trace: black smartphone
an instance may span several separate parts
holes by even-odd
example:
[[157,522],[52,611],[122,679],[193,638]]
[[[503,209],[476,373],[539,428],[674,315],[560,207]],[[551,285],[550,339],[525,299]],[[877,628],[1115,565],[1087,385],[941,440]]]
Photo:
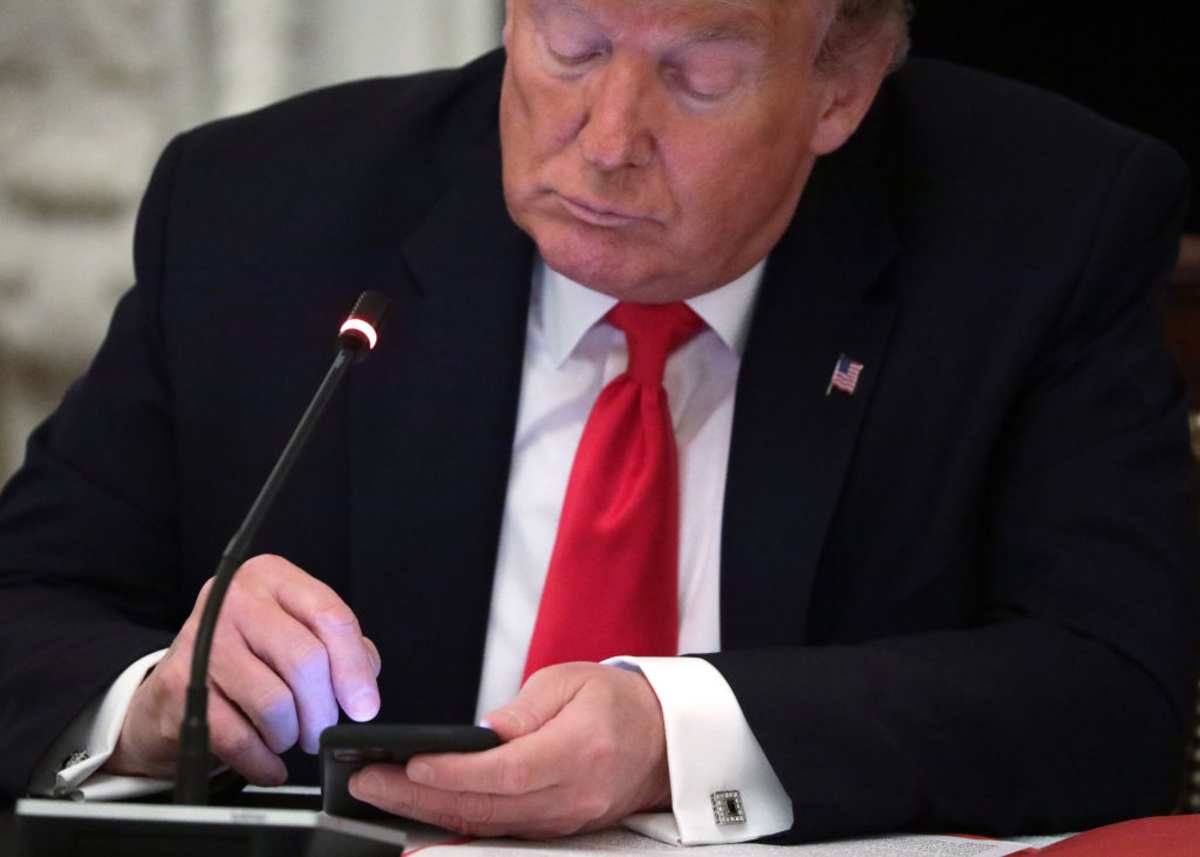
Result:
[[369,724],[340,724],[325,729],[320,735],[320,754],[322,774],[322,809],[330,814],[353,818],[378,818],[385,813],[352,797],[348,790],[348,780],[354,772],[371,763],[405,764],[412,756],[422,753],[471,752],[487,750],[499,746],[500,740],[494,732],[484,727],[470,726]]

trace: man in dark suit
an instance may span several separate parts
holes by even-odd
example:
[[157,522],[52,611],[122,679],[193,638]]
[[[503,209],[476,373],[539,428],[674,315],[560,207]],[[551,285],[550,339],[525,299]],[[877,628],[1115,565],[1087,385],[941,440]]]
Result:
[[[512,485],[544,474],[527,450],[550,434],[559,403],[527,434],[532,392],[596,349],[590,403],[619,335],[597,315],[559,364],[543,325],[555,300],[688,305],[711,326],[682,348],[713,354],[696,383],[729,378],[695,435],[728,414],[713,466],[711,521],[683,494],[680,582],[693,544],[713,544],[694,599],[680,595],[680,628],[719,580],[719,612],[694,639],[718,639],[701,658],[633,659],[643,673],[582,662],[547,667],[487,719],[508,743],[493,752],[369,769],[353,783],[356,795],[390,810],[482,834],[552,835],[671,805],[687,842],[784,832],[795,839],[928,826],[1010,832],[1073,828],[1167,809],[1175,790],[1195,673],[1198,614],[1183,395],[1162,346],[1150,295],[1171,265],[1183,208],[1182,169],[1165,148],[1045,94],[943,65],[913,64],[879,85],[903,41],[903,4],[512,0],[506,51],[458,71],[333,89],[181,136],[164,154],[142,208],[136,250],[138,278],[90,372],[31,440],[29,458],[0,503],[3,789],[19,793],[58,736],[137,657],[170,647],[135,693],[104,765],[117,774],[169,772],[184,670],[203,582],[323,367],[328,326],[364,287],[394,296],[390,341],[357,373],[262,531],[259,556],[239,572],[213,656],[215,754],[260,783],[283,778],[279,754],[337,716],[464,723],[483,705],[490,675],[519,675],[523,649],[500,642],[509,549],[543,513]],[[745,819],[716,818],[710,835],[684,832],[725,792],[743,792]],[[680,435],[680,484],[692,485],[697,440]],[[734,713],[702,728],[724,689]],[[704,705],[688,707],[692,679],[705,685]],[[672,398],[680,387],[673,363],[663,383]],[[735,293],[740,310],[712,308]]]

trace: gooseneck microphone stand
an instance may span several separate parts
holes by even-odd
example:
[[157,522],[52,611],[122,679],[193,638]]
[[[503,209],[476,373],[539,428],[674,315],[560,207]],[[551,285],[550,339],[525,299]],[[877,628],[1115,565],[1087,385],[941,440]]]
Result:
[[362,360],[376,345],[379,328],[388,305],[388,299],[380,293],[368,291],[361,295],[339,333],[338,350],[333,362],[241,525],[228,544],[220,558],[195,637],[185,711],[180,731],[180,745],[174,803],[185,805],[206,805],[208,801],[208,780],[210,767],[207,713],[207,674],[214,633],[222,604],[235,573],[245,560],[254,538],[299,455],[332,397],[353,364]]
[[363,360],[376,344],[380,325],[387,309],[388,299],[380,293],[368,291],[361,295],[339,333],[338,350],[333,362],[241,525],[228,544],[219,561],[195,637],[185,711],[180,731],[180,744],[174,800],[177,805],[207,805],[210,767],[207,713],[207,674],[214,633],[222,604],[235,573],[245,560],[255,536],[294,464],[331,399],[352,365]]

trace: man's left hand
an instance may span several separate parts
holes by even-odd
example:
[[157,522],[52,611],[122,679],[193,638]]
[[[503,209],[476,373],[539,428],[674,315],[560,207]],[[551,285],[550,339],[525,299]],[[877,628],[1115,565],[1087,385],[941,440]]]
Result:
[[547,667],[531,676],[513,702],[484,718],[505,744],[481,753],[415,755],[405,766],[380,764],[366,767],[350,779],[350,794],[385,811],[470,835],[549,838],[606,827],[631,814],[670,807],[670,788],[662,714],[656,695],[642,674],[586,662]]

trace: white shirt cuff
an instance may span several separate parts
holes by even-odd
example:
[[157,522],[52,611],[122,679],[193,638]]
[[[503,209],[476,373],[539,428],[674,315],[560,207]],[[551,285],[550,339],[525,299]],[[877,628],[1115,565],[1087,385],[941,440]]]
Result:
[[133,798],[169,789],[173,785],[170,781],[141,777],[122,776],[99,772],[114,750],[134,693],[149,672],[167,654],[165,649],[144,656],[126,668],[101,698],[81,712],[50,748],[35,769],[30,788],[31,794],[83,800],[109,800]]
[[642,673],[656,692],[663,712],[673,813],[642,813],[625,820],[625,826],[647,836],[677,845],[687,845],[743,842],[791,829],[793,822],[793,805],[754,735],[733,692],[719,671],[704,659],[688,657],[618,657],[604,663]]

